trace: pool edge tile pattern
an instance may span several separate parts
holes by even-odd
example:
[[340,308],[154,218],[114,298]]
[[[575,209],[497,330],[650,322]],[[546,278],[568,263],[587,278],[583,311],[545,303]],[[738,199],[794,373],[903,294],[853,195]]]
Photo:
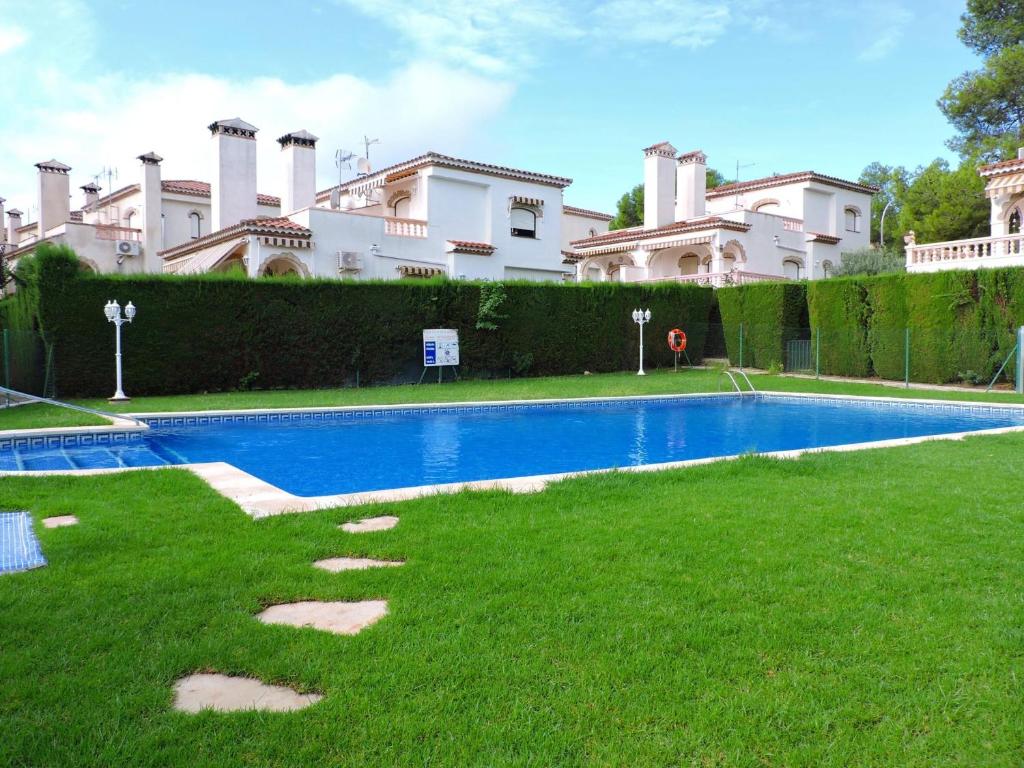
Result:
[[354,602],[331,602],[305,601],[272,605],[256,616],[264,624],[279,624],[302,628],[309,628],[341,635],[354,635],[377,622],[388,613],[387,600],[369,600]]
[[322,700],[323,696],[319,694],[301,694],[288,687],[267,684],[252,678],[225,675],[217,673],[196,673],[180,679],[174,685],[174,710],[190,713],[198,713],[207,710],[221,712],[256,711],[289,712],[304,709]]
[[45,566],[47,563],[33,529],[32,515],[25,511],[14,511],[12,512],[0,512],[0,574],[21,572]]

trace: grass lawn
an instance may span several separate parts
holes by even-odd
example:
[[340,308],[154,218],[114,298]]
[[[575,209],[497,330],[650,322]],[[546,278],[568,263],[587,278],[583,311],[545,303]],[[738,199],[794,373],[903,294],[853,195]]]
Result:
[[[75,478],[0,479],[0,507],[30,509],[35,517],[76,513],[80,526],[38,531],[50,566],[0,578],[0,750],[5,765],[145,766],[646,765],[1012,766],[1024,762],[1024,557],[1024,474],[1015,470],[1024,447],[1023,434],[782,461],[754,458],[650,475],[614,474],[564,481],[537,495],[478,493],[253,521],[186,471],[168,470]],[[246,675],[326,694],[324,700],[303,712],[183,715],[170,710],[172,682],[198,669]],[[353,638],[259,623],[252,616],[268,604],[299,599],[353,600],[387,598],[391,615]],[[310,567],[313,560],[339,554],[407,560],[401,568],[330,574]],[[351,536],[335,527],[347,518],[394,513],[402,520],[392,531]]]
[[[271,390],[136,398],[127,403],[112,404],[103,399],[74,401],[78,404],[110,412],[146,412],[258,408],[315,407],[431,402],[668,394],[713,391],[731,386],[717,371],[696,369],[675,373],[666,370],[650,372],[645,378],[631,373],[622,373],[500,380],[466,380],[441,384],[405,385],[322,390]],[[881,385],[830,381],[762,374],[750,376],[755,388],[783,391],[984,401],[1003,403],[1024,403],[1024,399],[1014,394],[974,392],[905,389]],[[25,406],[0,410],[0,429],[20,429],[35,426],[82,426],[104,423],[89,415],[36,404],[29,413],[21,413]]]

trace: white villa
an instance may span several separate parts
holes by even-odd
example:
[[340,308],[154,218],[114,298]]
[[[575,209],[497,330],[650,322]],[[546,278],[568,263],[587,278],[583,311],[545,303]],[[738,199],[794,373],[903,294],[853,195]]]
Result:
[[706,189],[706,156],[698,150],[679,155],[672,145],[664,141],[644,149],[644,220],[642,226],[596,234],[573,242],[578,280],[648,281],[669,280],[721,285],[768,279],[826,278],[841,261],[843,253],[869,246],[869,229],[866,222],[875,188],[810,171],[785,174]]
[[256,127],[236,118],[209,125],[216,159],[211,182],[161,179],[161,156],[151,152],[140,156],[139,182],[100,197],[97,184],[83,185],[84,202],[79,210],[70,209],[70,167],[54,160],[38,164],[38,221],[23,224],[21,210],[7,211],[8,226],[0,238],[12,263],[42,242],[65,243],[74,249],[88,268],[103,273],[166,273],[189,274],[240,269],[250,276],[287,275],[365,279],[416,278],[443,274],[453,278],[551,280],[573,279],[571,240],[606,232],[610,215],[563,205],[563,193],[572,179],[428,153],[317,193],[315,185],[317,137],[304,130],[279,137],[285,182],[280,197],[258,193],[256,183]]
[[913,231],[906,236],[906,264],[908,272],[930,272],[953,269],[975,269],[989,267],[1024,267],[1024,235],[1022,231],[1022,217],[1024,213],[1024,148],[1018,148],[1017,158],[982,166],[977,171],[987,180],[985,191],[991,206],[989,237],[917,245]]

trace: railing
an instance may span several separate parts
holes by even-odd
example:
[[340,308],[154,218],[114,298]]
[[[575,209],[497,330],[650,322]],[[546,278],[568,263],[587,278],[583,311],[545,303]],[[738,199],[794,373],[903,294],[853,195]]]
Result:
[[671,282],[690,283],[705,286],[719,287],[741,285],[759,282],[788,280],[787,276],[756,273],[739,270],[724,272],[714,272],[653,278],[636,281],[645,283],[662,282]]
[[906,265],[908,270],[925,269],[932,264],[943,264],[937,268],[954,268],[957,262],[966,260],[1017,257],[1024,259],[1024,233],[1005,236],[977,238],[936,243],[908,245],[906,249]]
[[122,240],[139,241],[141,238],[141,229],[138,229],[113,225],[95,225],[95,235],[96,239],[105,240]]
[[428,235],[428,225],[427,221],[392,217],[385,217],[384,231],[385,235],[403,237],[426,238]]
[[782,227],[784,231],[802,232],[804,228],[804,224],[803,220],[785,217],[780,217],[782,221]]

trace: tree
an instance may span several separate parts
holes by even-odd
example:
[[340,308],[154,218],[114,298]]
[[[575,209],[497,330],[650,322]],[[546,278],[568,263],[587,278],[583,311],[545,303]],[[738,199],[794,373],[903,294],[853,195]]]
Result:
[[1024,142],[1024,44],[1018,44],[996,52],[987,58],[983,69],[962,74],[948,86],[938,105],[960,134],[947,144],[964,156],[975,156],[982,160],[997,160],[1009,154],[1010,150]]
[[901,247],[894,244],[881,249],[875,248],[867,248],[842,254],[841,264],[835,268],[833,276],[837,277],[848,276],[866,276],[905,271],[905,259]]
[[963,43],[980,55],[987,56],[1018,44],[1024,43],[1024,0],[967,0],[967,12],[961,16],[962,25],[958,35]]
[[880,242],[880,224],[883,211],[889,206],[886,216],[886,242],[896,242],[899,236],[897,223],[902,204],[902,199],[911,180],[909,171],[901,166],[895,167],[873,162],[864,168],[859,178],[860,183],[878,187],[880,191],[872,197],[869,242]]
[[[643,225],[644,213],[644,191],[643,184],[638,184],[620,198],[616,205],[616,215],[609,223],[609,230],[616,230]],[[712,189],[726,182],[720,172],[712,168],[707,168],[706,175],[706,184],[708,189]]]
[[984,180],[977,174],[974,161],[967,159],[955,170],[950,170],[947,160],[937,159],[928,166],[918,170],[902,197],[899,224],[900,233],[914,230],[918,242],[936,242],[988,235],[990,208],[984,192]]

